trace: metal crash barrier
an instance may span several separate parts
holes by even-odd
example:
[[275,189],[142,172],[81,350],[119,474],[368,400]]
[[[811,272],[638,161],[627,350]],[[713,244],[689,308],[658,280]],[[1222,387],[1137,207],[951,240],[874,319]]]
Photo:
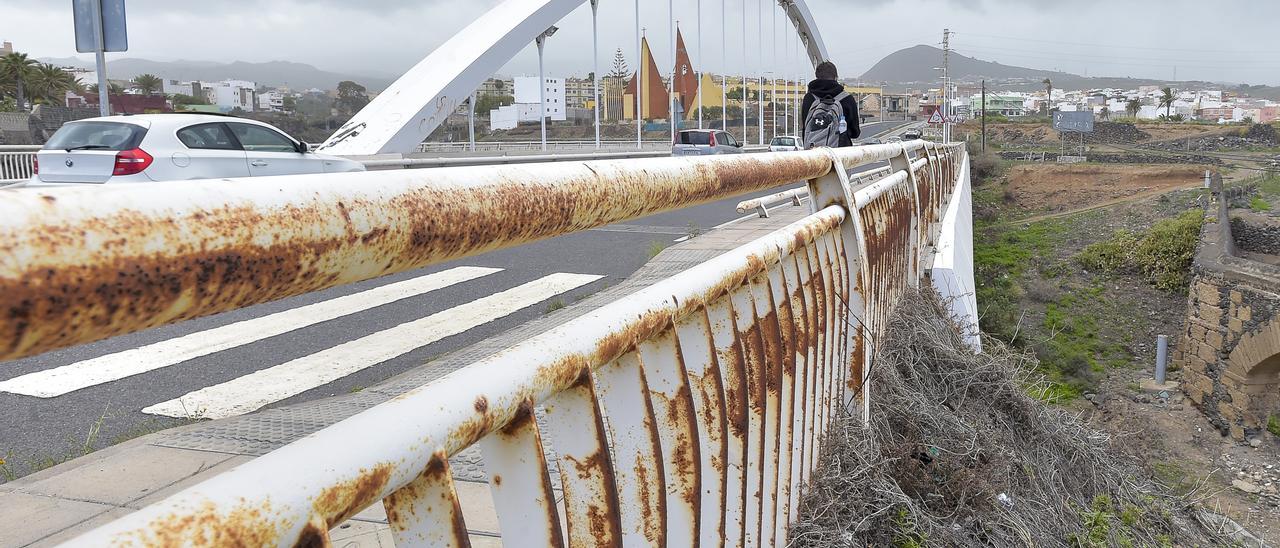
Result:
[[[905,289],[920,283],[943,255],[971,253],[971,244],[942,232],[958,200],[968,200],[968,166],[963,148],[912,143],[780,154],[452,168],[102,188],[15,191],[0,203],[0,243],[15,259],[0,263],[0,293],[9,296],[0,326],[8,345],[0,359],[15,358],[737,195],[806,180],[812,213],[793,224],[163,500],[75,539],[71,545],[329,545],[329,530],[380,501],[399,546],[466,546],[468,532],[447,459],[467,447],[480,447],[503,537],[526,546],[657,545],[783,545],[831,422],[861,401],[864,413],[872,391],[864,377],[893,305]],[[888,159],[891,173],[869,185],[851,186],[846,169]],[[951,272],[943,296],[972,300],[972,272]],[[550,474],[547,449],[553,449],[559,474]]]

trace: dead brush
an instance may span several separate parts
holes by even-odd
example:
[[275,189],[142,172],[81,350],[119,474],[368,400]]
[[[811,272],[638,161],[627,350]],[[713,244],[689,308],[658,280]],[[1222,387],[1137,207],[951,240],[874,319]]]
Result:
[[985,338],[981,355],[969,351],[936,295],[915,293],[907,295],[895,310],[885,343],[878,349],[871,375],[871,422],[867,426],[848,412],[829,431],[822,461],[803,500],[799,521],[792,527],[789,545],[800,547],[859,546],[1215,546],[1231,544],[1205,529],[1194,517],[1194,504],[1148,479],[1134,459],[1113,452],[1109,435],[1087,426],[1078,416],[1038,401],[1048,386],[1035,370],[1035,357],[1013,350],[995,340]]

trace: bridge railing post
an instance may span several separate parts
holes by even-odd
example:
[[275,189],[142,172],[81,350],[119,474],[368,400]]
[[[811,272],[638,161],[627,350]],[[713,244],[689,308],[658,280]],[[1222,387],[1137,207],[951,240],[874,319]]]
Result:
[[821,177],[807,181],[809,190],[811,211],[816,212],[832,205],[840,205],[848,213],[840,227],[833,259],[838,260],[845,275],[831,297],[836,299],[842,314],[834,320],[841,324],[844,332],[842,366],[848,369],[843,376],[845,382],[841,390],[843,407],[849,409],[860,396],[862,403],[862,416],[864,421],[870,420],[869,381],[865,374],[870,371],[871,352],[867,349],[871,335],[866,322],[866,304],[862,293],[865,283],[862,265],[866,263],[865,236],[847,170],[834,151],[830,151],[833,169]]

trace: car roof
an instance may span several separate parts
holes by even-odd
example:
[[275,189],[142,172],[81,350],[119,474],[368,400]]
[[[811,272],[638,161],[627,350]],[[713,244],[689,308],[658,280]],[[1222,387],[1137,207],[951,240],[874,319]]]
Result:
[[723,130],[705,129],[685,129],[680,131],[682,133],[710,132],[719,132]]
[[161,114],[117,115],[76,120],[75,122],[109,122],[126,123],[143,126],[160,125],[185,126],[200,123],[236,121],[258,125],[270,126],[265,123],[251,119],[219,114],[195,113],[163,113]]

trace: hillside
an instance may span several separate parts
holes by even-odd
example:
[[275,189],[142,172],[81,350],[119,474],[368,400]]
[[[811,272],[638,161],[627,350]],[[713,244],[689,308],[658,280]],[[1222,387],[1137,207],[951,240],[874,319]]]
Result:
[[[1123,77],[1087,77],[1064,72],[1023,67],[982,60],[952,50],[950,57],[951,77],[958,83],[973,83],[984,79],[999,89],[1018,91],[1031,91],[1043,89],[1042,80],[1049,77],[1056,87],[1064,89],[1095,89],[1100,88],[1131,89],[1145,85],[1163,85],[1171,83],[1166,81]],[[917,45],[890,54],[877,63],[858,79],[863,82],[884,82],[894,84],[935,83],[941,79],[941,72],[933,68],[942,65],[943,51],[933,46]],[[1214,86],[1209,82],[1190,81],[1176,83],[1177,87],[1194,89]],[[1264,88],[1256,96],[1267,96],[1270,90]]]
[[[918,45],[889,54],[860,77],[863,81],[910,82],[931,82],[939,79],[940,73],[932,68],[942,65],[943,53],[941,49],[926,45]],[[1075,76],[1065,73],[1027,68],[980,60],[962,55],[953,51],[950,57],[951,74],[954,79],[962,81],[983,78],[1001,80],[1057,78]]]
[[[136,58],[123,58],[108,62],[108,75],[113,79],[130,79],[140,74],[151,73],[166,79],[215,81],[227,79],[247,80],[270,86],[286,85],[294,89],[334,89],[341,80],[353,80],[376,92],[384,89],[390,84],[391,79],[383,77],[352,75],[325,71],[308,64],[284,61],[256,63],[238,61],[227,63],[182,60],[167,62]],[[41,59],[55,64],[77,66],[92,69],[94,63],[76,58]]]

